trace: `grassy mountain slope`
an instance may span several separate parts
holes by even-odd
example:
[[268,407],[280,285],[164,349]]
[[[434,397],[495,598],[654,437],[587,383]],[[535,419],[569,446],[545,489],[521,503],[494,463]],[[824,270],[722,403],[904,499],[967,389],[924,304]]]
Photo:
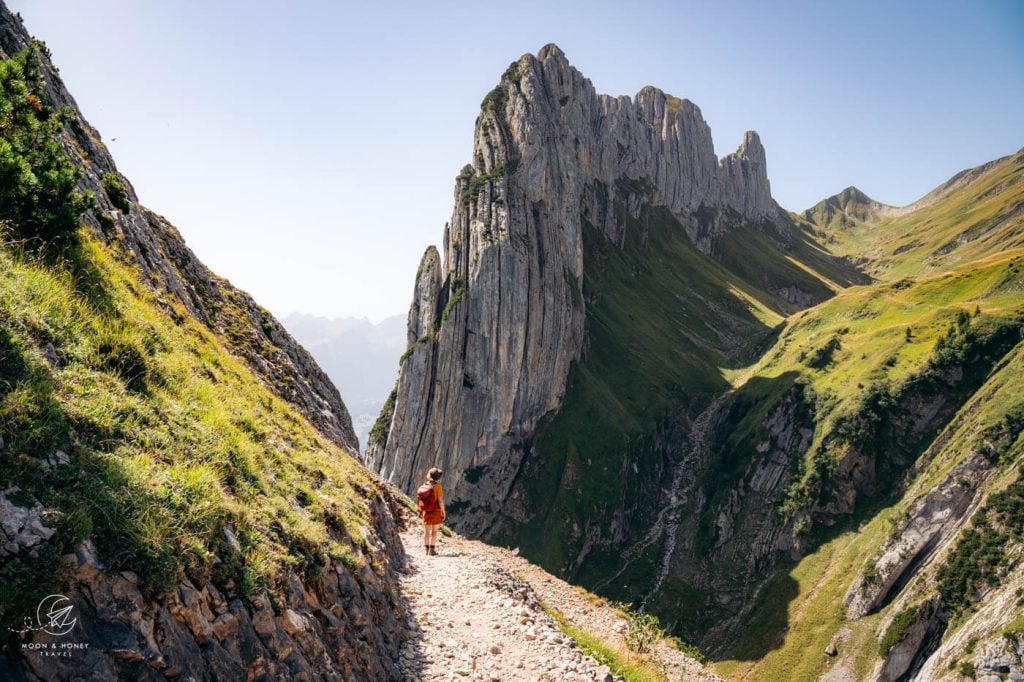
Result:
[[1024,150],[978,168],[965,171],[911,206],[881,214],[873,219],[838,227],[823,214],[806,213],[804,218],[827,238],[831,250],[837,254],[862,259],[867,270],[876,278],[891,279],[951,268],[960,263],[967,263],[991,253],[1024,246]]
[[[351,678],[387,678],[393,670],[402,623],[394,567],[403,557],[390,506],[396,500],[353,459],[356,442],[341,399],[312,360],[264,309],[199,264],[172,227],[137,203],[126,181],[112,169],[109,158],[71,105],[41,44],[28,41],[26,49],[0,60],[0,529],[0,672],[21,679],[200,677],[305,679],[316,665]],[[65,642],[89,642],[70,657],[35,655],[51,636],[33,622],[43,596],[66,594],[77,616]],[[0,4],[0,47],[27,43],[21,24]]]
[[876,220],[880,214],[892,211],[893,207],[887,206],[873,200],[857,188],[851,186],[837,194],[827,198],[800,214],[801,218],[821,228],[832,231],[849,230]]
[[[886,285],[851,290],[802,315],[781,335],[777,346],[766,354],[754,376],[779,376],[794,372],[816,398],[815,440],[794,464],[792,483],[778,499],[779,508],[795,501],[789,512],[797,521],[788,527],[807,546],[806,557],[783,563],[759,591],[749,620],[719,643],[725,660],[718,670],[728,676],[741,673],[753,679],[776,679],[787,673],[798,679],[813,679],[831,666],[829,657],[807,656],[807,651],[823,652],[835,634],[845,626],[854,633],[843,648],[854,652],[850,663],[861,679],[879,657],[875,630],[891,613],[885,609],[848,622],[842,597],[884,541],[902,530],[899,525],[911,504],[980,446],[982,436],[1024,410],[1024,365],[1021,361],[1024,300],[1020,289],[1024,252],[1016,250],[899,288]],[[824,468],[816,466],[824,441],[835,443],[838,424],[863,411],[876,386],[908,386],[933,369],[943,351],[941,342],[964,314],[974,315],[967,324],[982,336],[1000,328],[1010,330],[1002,341],[986,348],[983,357],[970,357],[980,367],[976,390],[955,391],[958,384],[937,386],[953,399],[945,408],[952,416],[916,449],[908,437],[873,446],[875,481],[861,489],[850,509],[827,510],[829,493],[854,488],[829,487],[837,460],[829,460]],[[756,444],[765,438],[762,415],[753,410],[748,418],[730,426],[724,450],[733,458],[727,470],[747,472],[757,458]],[[891,400],[877,415],[884,424],[895,424],[924,401],[918,395],[910,406]],[[709,480],[708,487],[720,491],[718,498],[712,494],[707,514],[713,517],[737,482],[727,476]],[[1021,463],[1022,447],[1018,426],[999,468],[1010,471]],[[838,337],[841,343],[821,368],[809,367],[819,350]],[[841,461],[849,444],[823,449]],[[808,497],[807,487],[818,486]],[[751,396],[756,406],[761,396]]]
[[[663,613],[687,633],[704,633],[703,644],[717,654],[720,674],[751,679],[813,679],[832,670],[860,679],[916,671],[938,646],[952,675],[984,661],[955,636],[958,629],[968,628],[973,642],[1013,643],[1012,617],[993,615],[984,606],[1020,566],[1020,537],[1003,520],[980,522],[978,512],[990,497],[998,509],[1017,509],[1024,501],[1012,484],[1024,464],[1024,362],[1024,249],[1020,249],[1020,153],[970,172],[967,181],[951,182],[900,215],[866,215],[863,221],[827,222],[814,228],[841,253],[853,254],[862,248],[875,255],[866,268],[886,281],[847,290],[809,310],[790,316],[774,345],[749,369],[741,371],[715,435],[714,455],[701,474],[707,504],[693,509],[701,518],[696,549],[687,559],[700,565],[698,571],[679,570],[665,583]],[[694,572],[723,570],[730,542],[752,542],[764,536],[787,553],[749,572],[740,618],[730,619],[713,597],[692,603]],[[797,453],[789,450],[773,461],[778,422],[791,386],[798,386],[811,434]],[[875,594],[865,613],[848,612],[846,601],[861,593]],[[784,471],[782,485],[764,489],[765,471]],[[771,531],[750,519],[772,515]],[[940,529],[932,516],[937,509],[946,520]],[[836,657],[810,654],[836,648]]]
[[[295,406],[320,432],[347,450],[359,449],[348,412],[336,388],[308,354],[267,311],[246,294],[209,270],[190,250],[173,225],[141,204],[129,180],[120,174],[98,131],[89,124],[62,82],[45,46],[31,38],[20,19],[0,3],[0,55],[5,61],[4,95],[0,112],[4,141],[11,145],[12,157],[0,150],[3,180],[16,180],[0,189],[1,200],[24,238],[55,242],[81,222],[91,227],[103,242],[115,242],[132,254],[145,286],[181,303],[190,315],[222,338],[229,352],[245,361],[253,372],[276,394]],[[59,191],[77,195],[91,210],[54,213],[53,199]],[[47,207],[58,220],[39,220],[25,212],[30,208],[37,212]],[[38,135],[45,130],[53,139],[43,140]],[[60,150],[60,157],[40,150]],[[44,191],[24,192],[28,186]],[[25,147],[31,141],[37,152]]]
[[[1011,320],[1024,306],[1021,296],[1022,249],[1000,253],[948,272],[926,276],[910,281],[851,288],[814,308],[794,315],[776,341],[755,366],[751,377],[773,379],[791,372],[800,375],[828,410],[818,410],[816,419],[826,433],[835,427],[835,417],[853,409],[869,384],[901,384],[920,373],[924,364],[936,353],[936,344],[949,333],[959,314]],[[732,432],[734,440],[742,437],[742,430]]]
[[737,223],[715,241],[712,256],[730,271],[756,287],[775,294],[785,302],[781,310],[789,313],[806,307],[831,296],[848,286],[868,283],[872,280],[847,260],[837,258],[825,249],[818,237],[800,229],[797,223],[780,219],[779,224],[767,223],[756,226],[746,223]]
[[[705,409],[713,397],[729,387],[729,373],[756,357],[786,313],[796,307],[786,296],[815,301],[831,295],[834,285],[814,268],[793,258],[776,238],[752,229],[736,237],[775,267],[756,273],[757,284],[751,283],[716,260],[701,253],[689,241],[677,220],[666,209],[647,206],[635,218],[620,208],[619,216],[625,225],[625,244],[615,246],[584,221],[584,296],[587,308],[587,346],[583,360],[574,367],[563,406],[541,428],[529,447],[514,492],[508,521],[492,539],[522,548],[525,555],[552,570],[592,585],[614,573],[621,564],[620,548],[655,522],[681,453],[672,433]],[[621,582],[638,588],[652,581],[661,542],[648,545]],[[832,259],[823,257],[820,263],[833,269],[828,273],[839,280],[851,275]]]
[[[7,246],[0,250],[0,433],[3,437],[0,489],[18,488],[11,500],[42,503],[58,532],[37,558],[22,558],[2,566],[0,612],[8,625],[46,594],[60,589],[59,558],[81,540],[92,537],[111,568],[136,571],[146,589],[157,594],[183,580],[233,582],[243,595],[278,585],[288,570],[314,571],[324,556],[354,564],[365,560],[356,540],[369,515],[361,499],[372,482],[349,455],[317,433],[295,410],[264,388],[245,365],[225,351],[223,342],[189,317],[178,303],[167,316],[126,259],[91,237],[85,235],[74,262],[53,263]],[[234,528],[241,547],[240,557],[229,550],[223,529]],[[58,449],[69,454],[70,463],[55,467],[46,462]]]

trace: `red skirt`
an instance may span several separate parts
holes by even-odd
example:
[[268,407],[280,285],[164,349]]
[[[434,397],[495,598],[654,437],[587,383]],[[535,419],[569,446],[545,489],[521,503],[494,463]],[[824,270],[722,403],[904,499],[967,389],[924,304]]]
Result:
[[423,520],[426,525],[436,525],[441,524],[444,518],[444,515],[441,509],[437,509],[429,512],[423,512]]

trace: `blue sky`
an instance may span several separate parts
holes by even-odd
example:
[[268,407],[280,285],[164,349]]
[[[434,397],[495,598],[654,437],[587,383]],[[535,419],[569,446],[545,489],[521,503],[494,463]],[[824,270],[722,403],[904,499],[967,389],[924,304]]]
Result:
[[46,41],[84,115],[98,128],[145,204],[168,217],[205,262],[279,315],[297,311],[333,316],[354,315],[378,319],[407,310],[418,260],[427,244],[438,243],[451,212],[454,177],[470,157],[473,125],[481,100],[514,58],[554,41],[602,93],[631,95],[648,83],[697,103],[711,127],[719,156],[735,149],[746,129],[758,130],[765,145],[773,194],[784,207],[799,211],[853,183],[881,202],[907,204],[958,171],[1024,147],[1024,2],[531,2],[283,2],[162,0],[8,0],[34,34]]

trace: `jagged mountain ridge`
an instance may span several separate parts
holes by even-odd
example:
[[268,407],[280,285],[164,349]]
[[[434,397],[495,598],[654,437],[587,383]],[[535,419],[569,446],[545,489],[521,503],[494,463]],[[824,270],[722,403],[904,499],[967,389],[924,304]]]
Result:
[[[585,333],[584,225],[590,225],[608,242],[622,246],[634,236],[627,231],[645,205],[663,206],[705,256],[731,227],[767,224],[764,259],[779,262],[780,276],[774,291],[756,293],[774,309],[789,309],[830,295],[826,279],[786,262],[782,244],[802,237],[770,196],[763,149],[755,133],[748,133],[737,152],[719,160],[715,157],[709,131],[696,106],[648,86],[634,98],[597,95],[591,83],[570,65],[561,51],[553,45],[515,61],[483,103],[474,138],[473,165],[465,167],[457,180],[453,218],[446,227],[444,255],[429,248],[420,266],[409,321],[410,349],[403,363],[393,413],[382,417],[388,436],[368,448],[369,465],[408,491],[433,460],[458,472],[472,471],[473,482],[460,478],[450,484],[453,502],[474,508],[462,521],[464,531],[483,533],[503,504],[522,459],[521,452],[542,418],[558,410],[571,368],[583,352]],[[830,270],[850,275],[839,263],[823,258]],[[498,388],[479,395],[471,393],[477,384]]]

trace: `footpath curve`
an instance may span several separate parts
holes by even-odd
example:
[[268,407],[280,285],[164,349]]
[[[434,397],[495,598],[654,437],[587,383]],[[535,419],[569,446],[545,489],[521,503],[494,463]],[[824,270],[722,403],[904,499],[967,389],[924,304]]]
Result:
[[[411,518],[401,536],[409,561],[400,585],[410,612],[410,630],[400,650],[399,668],[404,680],[461,680],[515,682],[611,682],[623,679],[612,674],[612,669],[585,652],[561,629],[553,614],[557,612],[566,623],[602,641],[608,647],[625,655],[627,624],[621,610],[558,579],[510,551],[455,536],[443,536],[437,546],[438,556],[425,556],[422,541],[422,526]],[[648,656],[665,680],[719,680],[713,673],[662,640],[656,644]]]

